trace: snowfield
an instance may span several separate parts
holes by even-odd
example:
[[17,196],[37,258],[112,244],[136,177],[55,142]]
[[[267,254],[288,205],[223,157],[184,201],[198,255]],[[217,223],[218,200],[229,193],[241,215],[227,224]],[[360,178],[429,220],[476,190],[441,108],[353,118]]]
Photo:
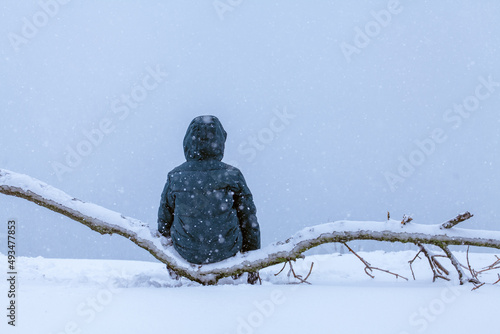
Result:
[[[94,333],[218,333],[393,333],[397,334],[418,333],[493,333],[498,326],[498,304],[500,300],[500,285],[486,285],[474,291],[471,284],[460,286],[454,269],[445,257],[441,261],[452,274],[453,280],[432,282],[432,274],[425,258],[417,259],[413,265],[416,281],[412,277],[408,262],[416,255],[415,251],[388,252],[377,251],[358,253],[375,267],[390,270],[408,278],[408,281],[382,272],[374,271],[374,280],[365,274],[363,264],[352,254],[311,255],[295,263],[294,269],[297,274],[306,276],[313,261],[313,271],[308,280],[311,284],[288,284],[297,281],[287,276],[288,266],[280,275],[275,276],[283,266],[279,265],[261,270],[262,286],[247,286],[245,276],[236,281],[230,278],[223,279],[218,286],[202,286],[184,279],[177,281],[171,279],[162,263],[115,260],[84,260],[78,259],[18,258],[17,316],[15,328],[8,325],[4,314],[1,333]],[[472,267],[480,269],[495,262],[495,255],[490,253],[471,253],[469,257]],[[484,273],[480,278],[491,283],[499,279],[497,270]],[[465,265],[465,252],[455,252],[458,259]],[[8,291],[7,280],[2,280],[1,291]],[[6,255],[0,254],[2,268],[7,262]],[[2,293],[4,305],[8,304],[6,293]]]

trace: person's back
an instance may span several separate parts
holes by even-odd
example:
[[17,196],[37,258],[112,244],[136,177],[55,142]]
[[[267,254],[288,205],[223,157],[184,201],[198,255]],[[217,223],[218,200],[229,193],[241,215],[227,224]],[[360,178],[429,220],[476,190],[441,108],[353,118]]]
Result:
[[260,231],[256,216],[256,210],[251,193],[240,171],[236,168],[221,162],[223,156],[226,134],[219,120],[214,116],[199,116],[194,119],[189,126],[184,139],[184,152],[187,161],[170,172],[162,194],[158,217],[158,230],[165,236],[171,236],[175,248],[181,256],[191,263],[200,264],[217,262],[230,257],[241,251],[260,249]]

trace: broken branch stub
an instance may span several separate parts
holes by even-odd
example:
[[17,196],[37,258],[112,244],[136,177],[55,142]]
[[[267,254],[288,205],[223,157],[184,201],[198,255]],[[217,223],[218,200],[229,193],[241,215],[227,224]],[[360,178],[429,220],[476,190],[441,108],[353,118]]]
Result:
[[447,221],[440,226],[445,229],[449,229],[461,222],[462,222],[472,217],[474,215],[467,211],[466,213],[460,214],[456,217],[452,219]]

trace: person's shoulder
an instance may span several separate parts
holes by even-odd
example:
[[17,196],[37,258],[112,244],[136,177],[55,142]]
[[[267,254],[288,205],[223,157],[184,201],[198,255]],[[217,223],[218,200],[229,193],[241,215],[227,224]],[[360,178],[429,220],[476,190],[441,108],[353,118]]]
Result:
[[234,166],[228,164],[222,163],[224,166],[225,174],[237,184],[246,184],[243,174],[240,169]]
[[222,169],[224,169],[230,172],[237,174],[241,174],[241,171],[236,167],[229,164],[223,162],[219,162],[220,166],[221,164]]
[[171,170],[168,174],[170,176],[177,174],[188,169],[188,162],[185,162]]

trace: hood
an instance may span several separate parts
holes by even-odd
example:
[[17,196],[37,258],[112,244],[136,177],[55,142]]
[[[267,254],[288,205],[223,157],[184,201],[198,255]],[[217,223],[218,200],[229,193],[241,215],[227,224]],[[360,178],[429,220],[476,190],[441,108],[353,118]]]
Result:
[[217,117],[209,115],[199,116],[193,119],[188,128],[183,143],[185,157],[187,161],[200,160],[207,160],[214,159],[221,161],[223,157],[227,134]]

